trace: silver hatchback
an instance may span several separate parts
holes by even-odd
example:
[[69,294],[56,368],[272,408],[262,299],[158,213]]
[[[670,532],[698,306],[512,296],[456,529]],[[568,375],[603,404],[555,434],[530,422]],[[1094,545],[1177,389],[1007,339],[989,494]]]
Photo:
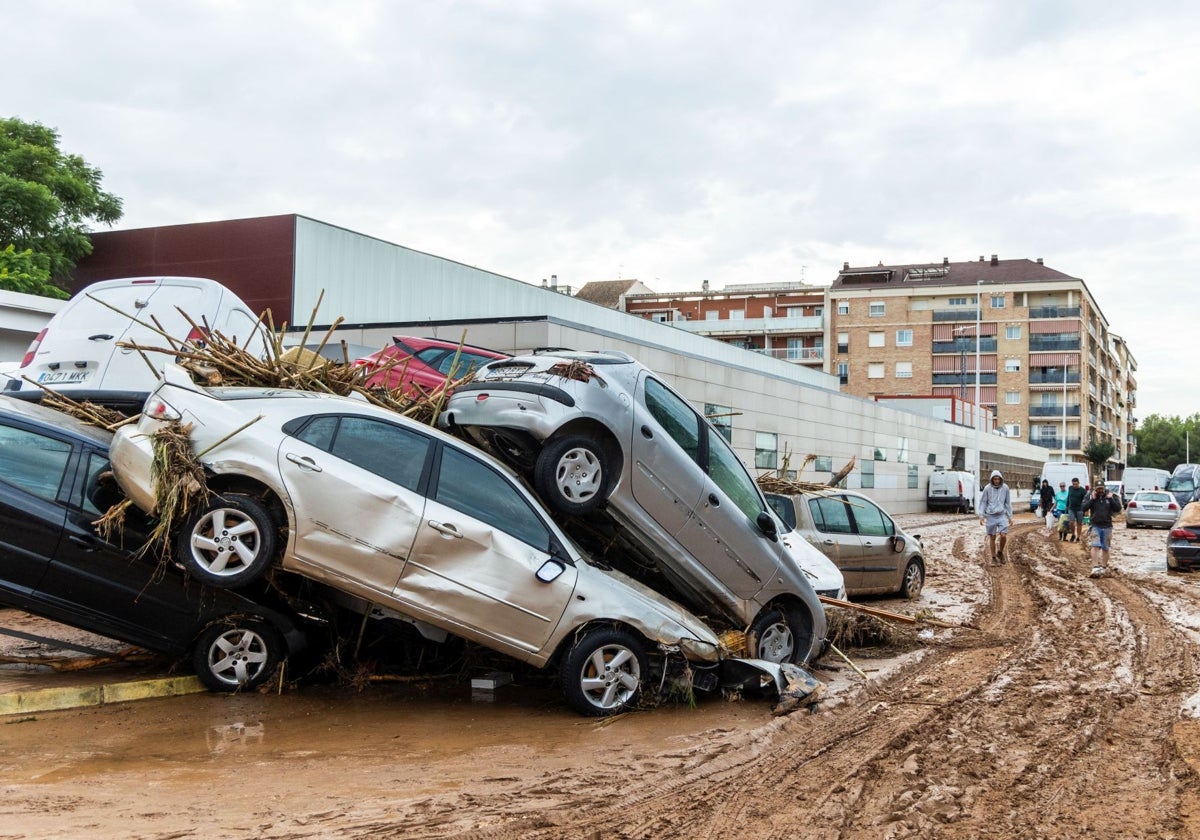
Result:
[[525,473],[547,505],[565,515],[603,514],[633,540],[683,601],[702,614],[714,612],[747,631],[752,657],[801,664],[822,650],[826,632],[825,612],[813,589],[780,538],[774,516],[750,474],[719,430],[652,372],[622,352],[539,352],[490,363],[450,397],[438,423],[491,451]]
[[1165,491],[1138,491],[1129,499],[1124,512],[1126,528],[1151,527],[1171,528],[1179,516],[1181,509],[1173,493]]
[[164,380],[147,402],[138,424],[117,431],[110,450],[114,475],[130,500],[149,513],[156,505],[153,436],[168,420],[191,424],[191,443],[201,455],[212,494],[178,529],[175,554],[190,574],[215,587],[239,587],[277,565],[352,596],[368,611],[374,605],[474,641],[539,667],[556,664],[564,697],[578,712],[607,715],[636,704],[643,685],[680,654],[698,669],[719,661],[720,641],[701,620],[636,581],[592,565],[511,472],[472,446],[365,401],[309,392],[259,388],[199,388],[179,368],[168,366]]

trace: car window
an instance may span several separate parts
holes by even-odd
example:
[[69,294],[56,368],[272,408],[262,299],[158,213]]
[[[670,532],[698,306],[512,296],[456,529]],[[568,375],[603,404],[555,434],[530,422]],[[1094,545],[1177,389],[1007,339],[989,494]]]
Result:
[[431,443],[430,439],[413,431],[367,417],[340,417],[331,451],[333,455],[407,489],[417,490]]
[[685,402],[666,388],[663,384],[652,378],[647,378],[645,388],[645,398],[648,411],[670,437],[676,441],[693,460],[699,463],[699,415]]
[[848,507],[840,496],[821,496],[810,499],[808,503],[817,530],[826,533],[853,533]]
[[1173,476],[1168,483],[1166,489],[1172,491],[1185,491],[1189,492],[1195,489],[1194,483],[1193,474],[1189,472],[1178,476]]
[[714,482],[750,520],[755,520],[763,511],[762,503],[754,482],[746,471],[741,462],[720,433],[712,428],[708,428],[708,473]]
[[542,551],[549,551],[550,531],[519,491],[497,471],[467,454],[449,446],[443,446],[443,450],[435,500],[486,523]]
[[86,512],[99,515],[103,514],[114,504],[121,501],[123,496],[110,472],[110,464],[108,458],[96,452],[90,452],[88,456],[83,495],[81,506]]
[[455,364],[455,351],[450,351],[433,366],[441,373],[449,378],[461,378],[473,373],[486,364],[495,360],[490,357],[464,351],[458,354],[457,364]]
[[870,501],[856,497],[850,499],[850,507],[859,535],[864,536],[891,536],[894,532],[894,526],[890,518],[880,509]]
[[[311,445],[325,451],[331,451],[333,438],[339,419],[335,416],[323,416],[314,418],[307,423],[301,431],[293,436]],[[290,424],[284,427],[284,431],[290,433]]]
[[1166,502],[1173,501],[1173,497],[1165,493],[1144,493],[1140,492],[1134,495],[1136,500],[1144,502]]
[[448,352],[445,348],[437,347],[430,347],[419,350],[412,356],[431,368],[437,369],[439,363],[445,362],[448,366],[449,360],[447,357]]
[[24,429],[0,425],[0,479],[12,484],[24,491],[43,499],[53,501],[56,497],[71,454],[71,444]]
[[795,512],[792,502],[787,498],[775,495],[768,495],[767,498],[768,503],[777,515],[785,524],[789,531],[794,531],[797,527]]

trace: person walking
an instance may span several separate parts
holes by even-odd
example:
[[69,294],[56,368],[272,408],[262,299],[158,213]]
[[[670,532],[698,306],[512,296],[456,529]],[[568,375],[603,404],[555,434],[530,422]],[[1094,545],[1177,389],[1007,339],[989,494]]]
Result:
[[1043,478],[1039,492],[1040,500],[1040,511],[1046,522],[1048,531],[1052,531],[1054,522],[1055,494],[1048,480]]
[[1060,482],[1059,489],[1055,496],[1055,515],[1058,520],[1057,532],[1059,541],[1063,541],[1066,539],[1068,527],[1067,508],[1068,490],[1065,482]]
[[1082,540],[1082,531],[1083,515],[1082,506],[1088,493],[1080,483],[1078,478],[1072,478],[1070,487],[1068,490],[1067,505],[1068,525],[1071,542],[1078,542]]
[[[986,533],[992,558],[995,562],[1001,563],[1005,562],[1005,548],[1008,530],[1013,520],[1013,512],[1009,487],[1004,482],[1000,470],[993,470],[988,485],[983,488],[979,501],[980,523],[985,525]],[[997,535],[999,538],[997,548]]]
[[1111,540],[1113,525],[1113,517],[1122,510],[1120,498],[1107,489],[1103,481],[1095,481],[1094,490],[1083,503],[1082,511],[1090,516],[1091,535],[1090,548],[1093,566],[1090,577],[1099,578],[1107,573],[1110,556]]

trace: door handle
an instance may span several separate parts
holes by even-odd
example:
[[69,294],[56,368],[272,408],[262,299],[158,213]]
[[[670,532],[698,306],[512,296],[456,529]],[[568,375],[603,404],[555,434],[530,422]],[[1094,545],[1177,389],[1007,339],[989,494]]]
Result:
[[100,540],[96,538],[78,535],[70,535],[68,538],[71,543],[82,547],[87,551],[97,551],[104,543]]
[[296,464],[302,469],[314,472],[322,472],[323,470],[320,466],[315,463],[311,457],[307,456],[300,456],[293,453],[287,453],[285,457],[291,462]]
[[720,507],[720,501],[718,497],[714,494],[710,493],[708,496],[708,501],[711,506],[716,507]]
[[653,434],[650,428],[646,425],[642,425],[640,428],[640,432],[644,438],[648,439],[648,440],[653,438]]
[[113,339],[113,335],[109,334],[97,334],[87,337],[93,341],[105,341]]
[[459,539],[463,539],[463,535],[453,524],[445,523],[441,523],[430,520],[429,523],[430,527],[442,534]]

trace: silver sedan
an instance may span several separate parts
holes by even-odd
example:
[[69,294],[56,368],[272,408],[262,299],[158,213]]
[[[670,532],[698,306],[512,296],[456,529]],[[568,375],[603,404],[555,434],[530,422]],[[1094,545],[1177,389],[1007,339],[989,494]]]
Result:
[[1149,527],[1157,527],[1170,528],[1178,517],[1181,508],[1172,494],[1165,491],[1139,491],[1130,498],[1125,510],[1126,528]]

